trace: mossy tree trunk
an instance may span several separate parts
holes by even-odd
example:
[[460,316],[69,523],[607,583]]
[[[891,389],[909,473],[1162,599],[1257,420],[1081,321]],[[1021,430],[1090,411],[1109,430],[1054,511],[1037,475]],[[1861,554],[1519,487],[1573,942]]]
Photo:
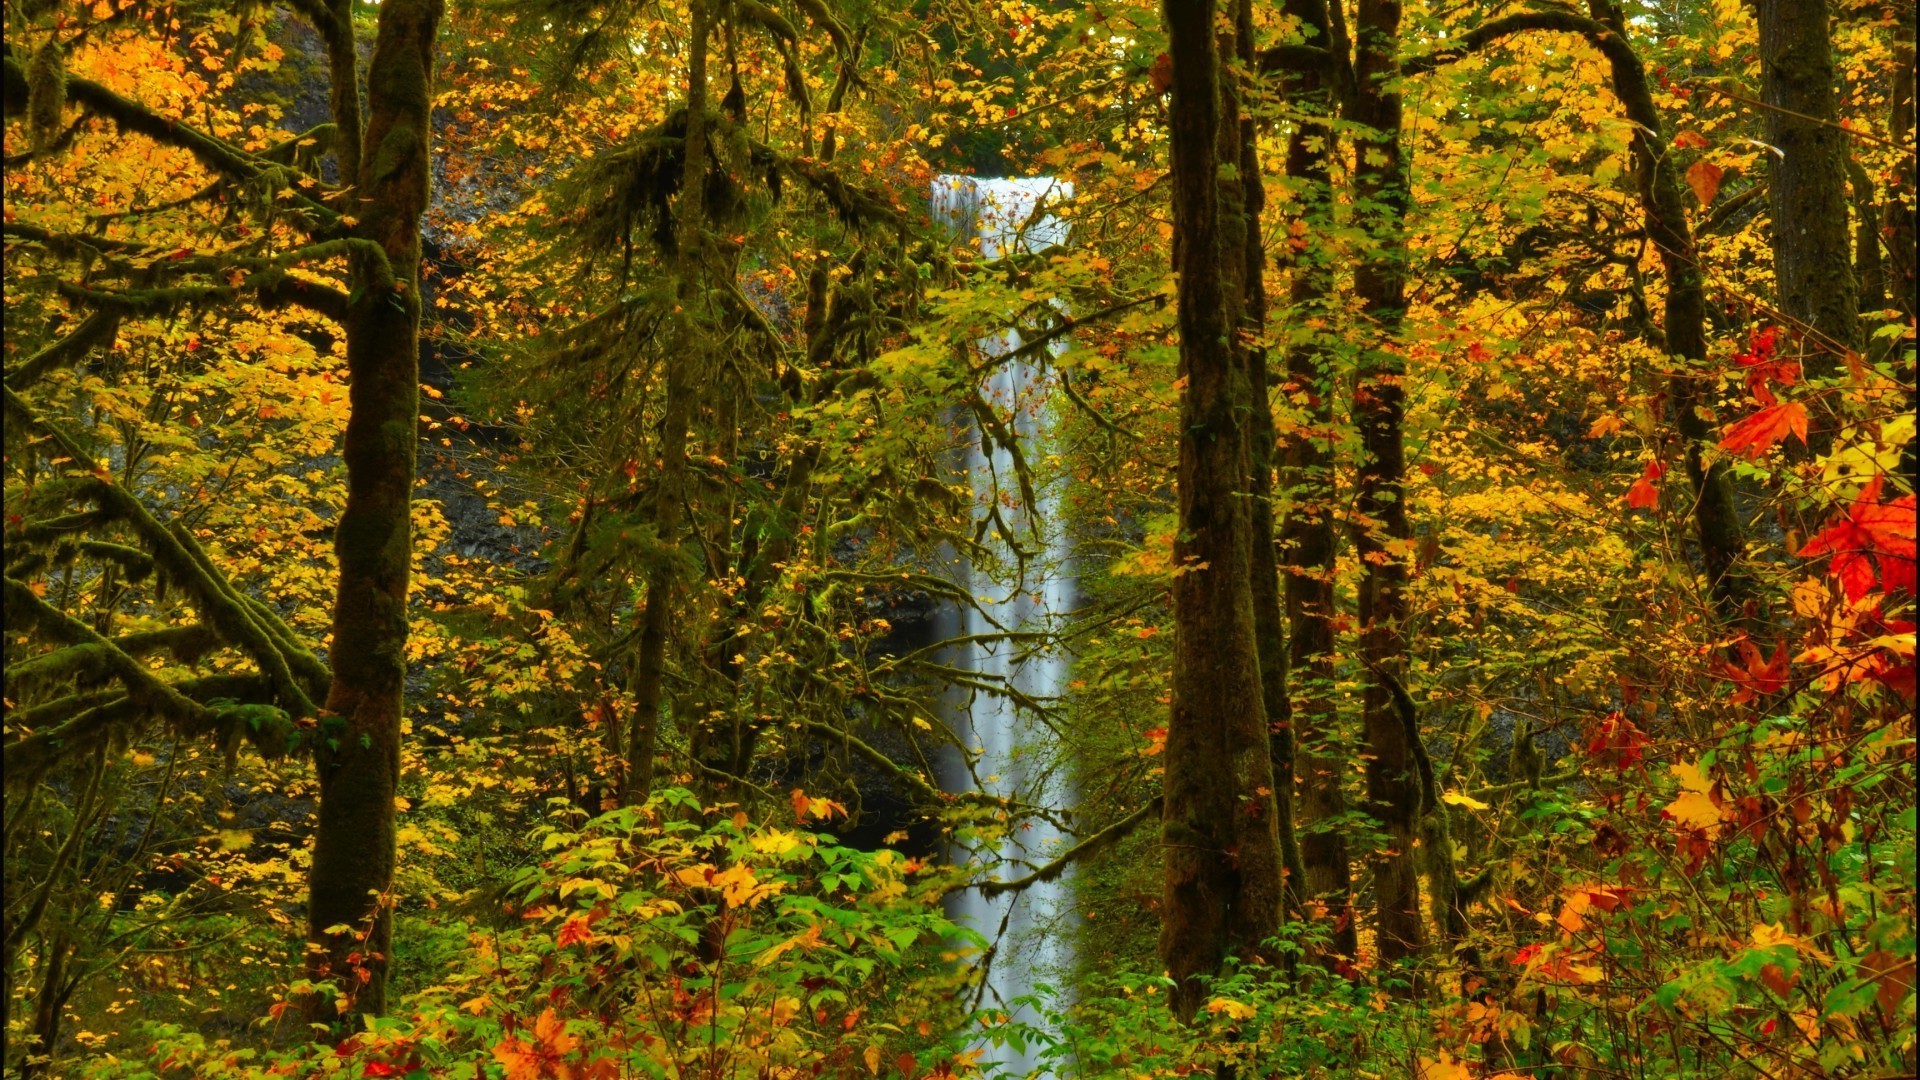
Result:
[[[368,120],[364,133],[343,126],[339,138],[358,143],[358,154],[342,153],[342,162],[358,161],[354,234],[377,243],[380,251],[356,250],[350,266],[354,285],[344,320],[351,409],[343,443],[349,490],[336,532],[339,579],[330,646],[332,677],[317,755],[320,804],[310,881],[307,971],[311,979],[335,987],[337,995],[314,994],[312,1012],[331,1017],[337,998],[350,1013],[384,1012],[386,976],[391,962],[391,907],[395,853],[395,811],[409,624],[407,602],[411,554],[410,512],[418,422],[419,222],[428,202],[432,63],[443,0],[387,0],[379,8],[377,37],[368,68]],[[330,46],[352,51],[351,21],[331,27]],[[336,107],[356,95],[335,93]]]
[[1818,334],[1806,341],[1807,370],[1816,376],[1836,370],[1839,350],[1859,349],[1858,296],[1850,242],[1846,134],[1836,124],[1835,71],[1827,0],[1757,0],[1757,11],[1764,100],[1773,107],[1765,112],[1768,141],[1779,153],[1767,154],[1774,262],[1780,309]]
[[[1298,845],[1292,795],[1295,771],[1285,613],[1279,575],[1274,499],[1277,435],[1270,397],[1269,353],[1264,343],[1268,313],[1265,273],[1267,261],[1261,222],[1266,200],[1254,118],[1244,109],[1232,137],[1242,184],[1246,231],[1243,246],[1243,326],[1250,343],[1242,351],[1253,413],[1249,447],[1251,536],[1249,576],[1269,749],[1273,773],[1274,809],[1286,891],[1286,908],[1300,909],[1299,894],[1305,876]],[[1252,0],[1237,0],[1234,10],[1236,53],[1242,78],[1249,81],[1245,96],[1251,99],[1250,81],[1259,68],[1253,45]]]
[[1164,812],[1165,867],[1160,954],[1175,982],[1174,1005],[1183,1017],[1197,1009],[1205,980],[1230,952],[1249,957],[1277,930],[1282,901],[1279,842],[1250,576],[1253,538],[1250,492],[1251,391],[1243,334],[1246,245],[1250,238],[1240,166],[1240,114],[1237,91],[1221,70],[1221,55],[1237,56],[1231,22],[1220,24],[1212,1],[1168,0],[1163,9],[1171,61],[1174,260],[1179,279],[1180,369],[1183,385],[1177,486],[1179,530],[1175,545],[1173,703],[1167,743]]
[[1398,344],[1405,311],[1405,222],[1409,194],[1401,137],[1402,103],[1398,86],[1399,0],[1359,0],[1355,24],[1355,87],[1350,116],[1370,131],[1356,147],[1354,181],[1356,203],[1370,207],[1371,250],[1356,268],[1355,289],[1370,325],[1353,399],[1362,446],[1353,541],[1363,572],[1358,608],[1361,656],[1373,673],[1362,698],[1362,721],[1366,745],[1366,810],[1383,828],[1387,845],[1372,855],[1378,954],[1385,965],[1419,954],[1424,944],[1417,857],[1422,794],[1415,761],[1414,732],[1404,723],[1385,680],[1389,673],[1404,682],[1407,646],[1404,636],[1407,541],[1411,535],[1404,493],[1404,364]]
[[660,547],[648,576],[634,687],[634,707],[627,748],[627,777],[622,800],[627,806],[643,802],[650,795],[662,704],[667,648],[675,593],[687,471],[687,440],[698,393],[693,378],[699,352],[698,310],[705,304],[706,192],[709,163],[708,60],[711,22],[706,0],[693,0],[689,9],[690,25],[686,131],[684,140],[682,185],[676,200],[674,230],[680,321],[676,331],[681,346],[665,356],[665,398],[660,436],[660,470],[655,507],[656,540]]
[[[1352,908],[1350,853],[1339,822],[1347,812],[1345,781],[1351,762],[1340,744],[1334,700],[1334,563],[1336,548],[1334,476],[1329,437],[1335,388],[1324,343],[1307,339],[1289,346],[1282,390],[1296,416],[1304,414],[1282,441],[1282,484],[1287,512],[1280,528],[1291,691],[1295,701],[1287,716],[1299,794],[1299,845],[1305,878],[1302,889],[1333,920],[1333,951],[1350,959],[1358,947]],[[1331,256],[1321,245],[1331,222],[1331,163],[1339,145],[1333,114],[1332,77],[1323,66],[1287,74],[1282,88],[1292,108],[1328,119],[1325,125],[1298,123],[1289,138],[1286,169],[1300,206],[1289,235],[1298,238],[1287,254],[1292,266],[1288,308],[1303,322],[1324,316],[1333,287]],[[1332,20],[1325,0],[1288,0],[1282,11],[1313,31],[1309,42],[1344,50],[1346,44],[1334,42]]]
[[[1895,164],[1882,201],[1882,231],[1886,252],[1886,283],[1891,303],[1911,320],[1916,314],[1916,199],[1915,158],[1908,153]],[[1889,88],[1888,136],[1911,149],[1915,138],[1915,7],[1908,3],[1900,3],[1889,9],[1888,16],[1893,25],[1892,60],[1893,73]]]
[[[1916,318],[1916,200],[1920,200],[1920,190],[1916,189],[1916,160],[1911,152],[1902,156],[1893,167],[1883,196],[1881,233],[1886,251],[1884,278],[1890,302],[1910,323]],[[1915,92],[1916,88],[1915,43],[1916,10],[1912,3],[1899,3],[1887,13],[1893,25],[1892,58],[1893,73],[1889,90],[1888,135],[1911,151],[1915,144]],[[1916,440],[1910,439],[1903,453],[1902,467],[1910,484],[1920,486],[1920,455],[1916,455]],[[1915,408],[1916,396],[1911,364],[1906,367],[1908,407]]]

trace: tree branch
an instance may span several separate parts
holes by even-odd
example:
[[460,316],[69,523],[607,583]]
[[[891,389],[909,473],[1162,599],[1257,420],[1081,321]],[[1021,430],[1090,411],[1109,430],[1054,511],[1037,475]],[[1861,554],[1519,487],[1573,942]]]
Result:
[[970,884],[959,888],[977,888],[985,897],[1022,890],[1036,884],[1056,879],[1073,863],[1084,860],[1117,843],[1148,817],[1162,808],[1162,797],[1157,795],[1132,813],[1082,840],[1057,858],[1023,877],[1007,882],[994,881]]

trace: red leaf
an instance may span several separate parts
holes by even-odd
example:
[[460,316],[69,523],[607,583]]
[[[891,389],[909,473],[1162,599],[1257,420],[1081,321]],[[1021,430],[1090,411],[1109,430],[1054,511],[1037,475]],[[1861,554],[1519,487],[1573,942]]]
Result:
[[1758,458],[1790,433],[1799,437],[1804,444],[1807,437],[1808,419],[1805,407],[1798,402],[1788,402],[1763,409],[1727,429],[1719,446],[1751,458]]
[[1804,559],[1831,554],[1830,573],[1840,578],[1850,602],[1856,602],[1873,588],[1875,574],[1867,557],[1870,553],[1879,566],[1883,589],[1914,592],[1916,543],[1915,497],[1910,494],[1887,504],[1879,503],[1884,477],[1878,475],[1865,486],[1844,517],[1813,537],[1797,554]]
[[1156,96],[1167,92],[1171,85],[1172,71],[1172,62],[1169,54],[1164,52],[1157,54],[1149,70],[1149,80],[1152,91]]
[[1658,506],[1659,492],[1656,482],[1664,473],[1664,468],[1657,460],[1648,463],[1641,477],[1629,490],[1626,496],[1626,501],[1629,507],[1640,509],[1652,509]]
[[1690,130],[1681,132],[1675,137],[1673,144],[1676,149],[1684,150],[1704,148],[1710,144],[1708,139],[1699,133]]
[[1779,692],[1787,683],[1790,664],[1790,653],[1784,641],[1779,644],[1771,658],[1765,660],[1751,641],[1743,637],[1737,644],[1745,667],[1729,663],[1723,664],[1724,673],[1739,688],[1731,700],[1735,703],[1742,703]]

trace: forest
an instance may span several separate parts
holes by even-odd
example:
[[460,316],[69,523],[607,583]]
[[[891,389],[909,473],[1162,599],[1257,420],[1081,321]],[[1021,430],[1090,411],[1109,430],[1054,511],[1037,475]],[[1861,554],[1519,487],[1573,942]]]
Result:
[[626,1080],[1886,1078],[1915,1076],[1915,7],[1893,0],[4,0],[4,1075],[9,1078]]

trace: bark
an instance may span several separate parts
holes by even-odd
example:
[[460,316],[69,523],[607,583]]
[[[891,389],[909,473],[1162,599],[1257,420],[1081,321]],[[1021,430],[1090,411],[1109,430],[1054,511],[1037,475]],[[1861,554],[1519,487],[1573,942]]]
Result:
[[[350,1013],[382,1013],[390,954],[395,817],[408,631],[407,597],[411,555],[410,511],[417,435],[420,221],[428,203],[432,59],[442,0],[386,0],[379,9],[376,43],[368,68],[368,123],[360,143],[356,234],[380,250],[356,250],[349,267],[356,287],[344,319],[351,408],[344,439],[348,491],[334,541],[340,571],[330,649],[333,676],[316,756],[320,801],[310,885],[307,967],[310,979],[332,985]],[[318,1018],[332,1017],[336,1003],[326,994],[315,994],[309,1009]],[[360,133],[343,127],[339,137],[352,140]]]
[[[1827,0],[1757,0],[1760,49],[1768,141],[1780,153],[1763,155],[1768,162],[1774,260],[1780,309],[1832,343],[1853,350],[1859,349],[1858,296],[1850,249],[1846,133],[1836,126],[1835,78]],[[1832,374],[1839,360],[1830,344],[1809,339],[1806,365],[1810,376]]]
[[1349,115],[1371,132],[1357,147],[1354,181],[1356,203],[1374,207],[1369,217],[1372,249],[1356,269],[1355,288],[1371,326],[1355,392],[1354,410],[1362,442],[1353,541],[1363,569],[1358,608],[1362,660],[1374,671],[1363,696],[1362,719],[1368,754],[1365,770],[1368,812],[1386,833],[1387,846],[1372,856],[1379,960],[1389,965],[1417,954],[1424,946],[1417,858],[1421,791],[1412,737],[1395,706],[1386,677],[1405,678],[1405,549],[1411,533],[1404,501],[1404,366],[1397,349],[1405,307],[1405,219],[1409,197],[1401,137],[1402,103],[1398,88],[1399,0],[1360,0],[1355,23],[1355,93]]
[[655,514],[657,540],[662,549],[650,575],[636,668],[634,713],[629,734],[627,781],[622,801],[628,806],[643,802],[650,793],[662,701],[666,650],[677,567],[677,556],[687,464],[685,443],[697,392],[690,367],[699,350],[695,309],[703,303],[706,215],[704,201],[708,163],[708,59],[711,24],[706,0],[693,0],[690,9],[689,71],[683,179],[675,211],[675,240],[681,319],[678,348],[663,359],[666,369],[666,398],[661,431],[661,470]]
[[[1334,919],[1333,951],[1350,959],[1358,946],[1352,907],[1350,858],[1344,833],[1332,825],[1347,812],[1344,782],[1350,763],[1337,742],[1337,716],[1332,696],[1335,599],[1333,573],[1337,537],[1331,512],[1335,503],[1332,464],[1324,433],[1331,427],[1334,387],[1328,375],[1326,349],[1316,341],[1293,344],[1287,352],[1284,392],[1306,414],[1305,423],[1288,432],[1281,445],[1286,513],[1281,535],[1291,692],[1298,698],[1282,716],[1293,749],[1293,778],[1281,778],[1281,791],[1295,790],[1285,780],[1296,779],[1299,798],[1298,844],[1305,879],[1301,889]],[[1302,248],[1294,250],[1288,306],[1298,319],[1323,316],[1332,287],[1331,272],[1316,242],[1331,224],[1331,159],[1338,150],[1337,130],[1330,126],[1297,124],[1289,139],[1286,170],[1299,189]],[[1294,109],[1330,117],[1333,110],[1332,78],[1323,64],[1288,74],[1281,87]],[[1334,40],[1326,0],[1288,0],[1282,11],[1314,31],[1312,40],[1324,45]]]
[[1170,0],[1162,7],[1172,64],[1171,144],[1181,373],[1186,388],[1182,400],[1175,558],[1181,569],[1172,589],[1176,633],[1164,796],[1165,875],[1159,952],[1175,984],[1174,1005],[1181,1016],[1193,1015],[1205,983],[1229,952],[1249,956],[1278,929],[1282,892],[1273,781],[1250,582],[1252,523],[1248,502],[1250,389],[1240,341],[1248,231],[1238,169],[1239,107],[1231,87],[1223,89],[1218,48],[1213,2]]
[[[1910,152],[1901,156],[1893,169],[1882,204],[1882,233],[1886,248],[1886,282],[1891,301],[1911,321],[1915,316],[1916,205],[1915,158]],[[1894,26],[1892,57],[1894,71],[1889,90],[1888,136],[1911,151],[1915,134],[1915,8],[1903,2],[1888,13]]]
[[[1916,179],[1913,149],[1915,136],[1915,7],[1902,3],[1889,13],[1894,29],[1892,48],[1893,76],[1889,90],[1888,135],[1909,150],[1895,161],[1883,201],[1882,233],[1886,246],[1885,280],[1892,304],[1911,324],[1916,317]],[[1910,485],[1920,486],[1920,455],[1916,455],[1916,440],[1910,440],[1903,453],[1902,468]],[[1904,366],[1910,411],[1917,405],[1913,369],[1911,363]]]
[[[1299,894],[1305,879],[1295,826],[1293,800],[1295,756],[1290,719],[1288,649],[1279,573],[1274,514],[1274,470],[1278,447],[1270,396],[1269,356],[1264,341],[1269,308],[1265,282],[1266,257],[1261,222],[1266,203],[1254,118],[1243,114],[1234,133],[1247,223],[1243,254],[1243,323],[1250,342],[1243,353],[1252,408],[1250,449],[1251,494],[1250,590],[1273,777],[1274,807],[1285,889],[1285,910],[1304,911]],[[1259,65],[1253,47],[1252,0],[1237,0],[1234,18],[1239,70],[1248,80]]]

